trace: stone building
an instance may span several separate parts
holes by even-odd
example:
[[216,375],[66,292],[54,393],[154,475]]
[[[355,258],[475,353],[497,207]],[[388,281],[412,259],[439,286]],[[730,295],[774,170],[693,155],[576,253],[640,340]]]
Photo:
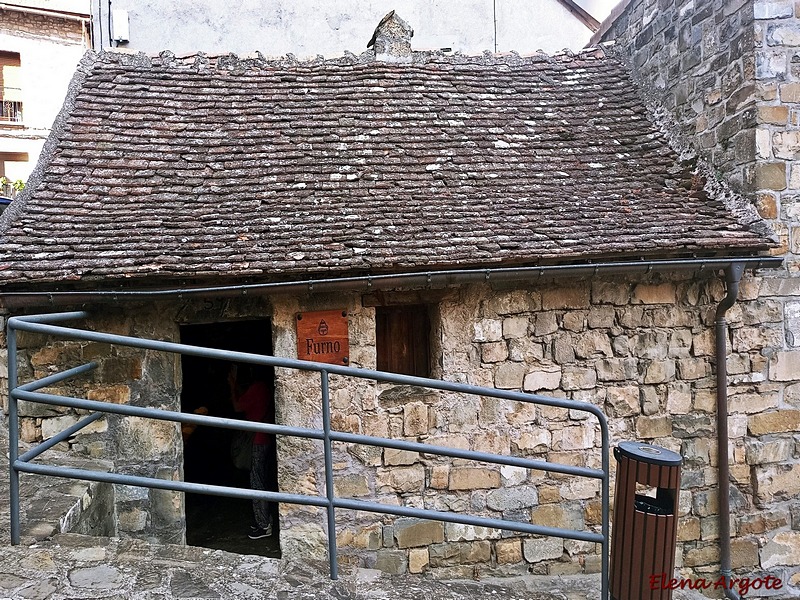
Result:
[[37,161],[39,154],[53,122],[61,107],[71,75],[84,52],[91,47],[89,32],[90,19],[88,1],[82,2],[25,0],[5,3],[0,8],[0,99],[2,103],[0,114],[0,176],[12,180],[26,180]]
[[[374,52],[327,61],[108,53],[84,58],[29,190],[2,218],[2,298],[9,313],[84,306],[93,314],[86,326],[101,330],[295,357],[298,351],[297,314],[332,309],[348,314],[349,364],[581,400],[606,410],[614,440],[646,439],[685,456],[680,508],[678,564],[684,576],[707,577],[719,572],[719,468],[716,435],[718,392],[728,391],[733,569],[752,575],[766,572],[797,585],[798,503],[798,328],[789,296],[799,293],[786,237],[792,201],[786,184],[748,203],[750,173],[760,187],[786,150],[781,126],[769,124],[770,161],[744,149],[748,124],[729,85],[717,101],[734,112],[708,125],[715,138],[706,157],[690,155],[685,127],[669,126],[673,107],[666,97],[671,68],[651,86],[641,60],[626,67],[626,39],[621,39],[622,59],[595,48],[577,55],[453,57],[410,51],[409,44],[382,36],[407,29],[399,22],[376,35],[376,47],[403,49],[389,62],[376,61]],[[331,380],[333,420],[336,430],[541,458],[570,465],[597,466],[599,438],[595,424],[577,413],[343,379]],[[335,447],[336,492],[343,496],[597,530],[601,518],[597,484],[542,473],[342,444]],[[583,542],[501,535],[495,531],[354,513],[343,517],[336,535],[349,560],[390,570],[466,576],[494,573],[573,573],[599,570],[599,548]],[[90,359],[101,364],[93,378],[58,392],[133,404],[194,409],[186,390],[218,386],[212,365],[190,367],[172,355],[24,336],[19,352],[25,378]],[[113,459],[119,470],[174,479],[192,471],[177,426],[109,418],[69,442],[75,452]],[[175,493],[116,488],[116,533],[158,539],[182,539],[185,529],[182,499]],[[279,424],[319,425],[319,379],[277,368],[274,383]],[[278,463],[280,490],[317,495],[324,489],[319,448],[311,441],[280,439]],[[325,550],[325,516],[315,509],[282,504],[280,542],[284,554],[322,555]],[[24,404],[21,422],[24,439],[48,437],[78,416]],[[738,282],[738,300],[727,312],[727,376],[719,386],[714,314]],[[721,23],[727,5],[675,9],[669,22]],[[638,23],[642,6],[632,2],[624,15]],[[745,65],[745,58],[727,51],[730,64]],[[768,106],[782,109],[777,95]]]

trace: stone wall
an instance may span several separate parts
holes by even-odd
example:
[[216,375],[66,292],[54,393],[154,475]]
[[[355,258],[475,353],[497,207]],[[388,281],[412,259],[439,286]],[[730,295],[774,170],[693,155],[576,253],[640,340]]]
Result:
[[[645,279],[607,278],[543,281],[534,286],[498,289],[477,285],[440,290],[430,297],[434,378],[580,400],[600,406],[609,417],[612,441],[646,440],[679,452],[685,457],[680,505],[678,563],[682,576],[713,576],[718,566],[717,536],[714,349],[713,317],[725,287],[715,275],[693,276],[655,275]],[[800,391],[794,352],[773,350],[784,339],[783,299],[775,296],[774,279],[751,275],[743,284],[739,302],[729,312],[731,330],[729,355],[735,568],[750,575],[765,570],[787,582],[798,575],[791,545],[800,541],[800,449],[796,435],[800,413]],[[600,433],[593,420],[582,413],[331,376],[332,417],[335,429],[600,468]],[[393,504],[513,518],[552,526],[599,531],[600,521],[599,483],[593,481],[365,446],[334,444],[335,487],[338,495]],[[467,577],[495,574],[597,572],[600,567],[599,547],[588,543],[506,534],[491,530],[339,510],[337,535],[343,562],[401,572]],[[201,304],[104,310],[91,324],[99,329],[176,340],[179,324],[271,317],[275,355],[296,357],[295,314],[300,311],[345,308],[349,314],[351,365],[375,368],[375,307],[356,294]],[[49,365],[99,357],[101,369],[81,390],[90,397],[178,408],[180,375],[176,360],[163,355],[74,343],[22,340],[23,376],[47,374]],[[116,453],[118,469],[165,477],[180,477],[181,444],[176,428],[127,419],[111,419],[95,433],[73,439],[74,450],[100,456]],[[165,521],[180,527],[180,497],[116,486],[116,503],[121,534],[161,538]],[[281,424],[321,427],[320,375],[276,369],[277,419]],[[320,442],[279,438],[279,479],[282,492],[324,495],[323,451]],[[281,505],[281,543],[284,556],[325,557],[326,548],[325,513],[317,508]],[[36,415],[26,406],[22,426],[27,437],[45,434],[74,421],[72,414]]]
[[[19,381],[23,382],[92,361],[99,366],[89,374],[46,389],[48,393],[109,402],[180,410],[180,363],[171,355],[100,343],[53,339],[37,334],[18,332]],[[110,415],[89,425],[59,448],[90,457],[113,460],[116,472],[169,479],[182,479],[182,447],[179,427],[173,423]],[[183,508],[181,495],[165,491],[114,485],[114,523],[114,533],[178,543],[184,539]],[[176,339],[177,329],[174,319],[170,320],[144,306],[134,306],[129,313],[113,309],[97,310],[86,326],[93,329],[117,334]],[[48,439],[87,415],[86,411],[20,401],[19,406],[21,440],[27,442]],[[7,412],[7,393],[5,393],[3,403]],[[2,386],[7,390],[7,378]]]
[[[730,355],[732,465],[733,563],[738,573],[775,572],[798,578],[783,569],[800,550],[798,487],[800,468],[797,444],[800,384],[800,320],[799,239],[797,200],[800,183],[798,131],[800,8],[793,0],[687,0],[683,2],[631,0],[615,11],[616,22],[605,26],[604,40],[616,39],[618,51],[631,59],[634,75],[654,109],[659,111],[668,129],[673,123],[681,135],[672,137],[678,151],[694,151],[706,158],[717,174],[740,190],[776,232],[780,245],[773,253],[785,257],[784,269],[745,276],[740,296],[741,326],[734,325],[731,337],[733,351],[751,345],[749,367]],[[692,562],[711,565],[718,559],[712,544],[693,555]],[[700,540],[714,541],[715,532],[699,528]],[[768,312],[756,315],[749,313],[756,305]]]
[[630,0],[625,9],[612,24],[607,24],[593,40],[616,40],[623,55],[630,60],[635,77],[641,84],[651,108],[668,116],[668,125],[675,122],[676,128],[666,127],[681,150],[693,146],[698,153],[708,158],[715,168],[737,189],[753,189],[754,142],[756,119],[755,59],[753,51],[753,4],[747,0]]

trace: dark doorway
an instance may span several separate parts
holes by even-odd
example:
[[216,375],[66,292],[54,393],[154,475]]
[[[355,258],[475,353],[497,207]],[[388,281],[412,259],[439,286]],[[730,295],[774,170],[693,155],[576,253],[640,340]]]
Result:
[[[273,512],[273,535],[253,541],[247,536],[254,521],[252,503],[248,500],[186,493],[186,534],[187,544],[239,553],[280,557],[277,506]],[[189,482],[246,488],[250,488],[249,460],[236,460],[232,450],[237,444],[237,433],[233,430],[208,427],[184,427],[184,479]],[[183,387],[181,397],[181,411],[190,413],[195,412],[221,417],[244,418],[242,414],[234,412],[228,378],[232,362],[183,355],[182,360]],[[180,328],[181,342],[185,344],[266,355],[272,355],[271,328],[269,320],[249,320],[197,325],[187,325]],[[260,377],[267,385],[274,398],[274,379],[271,370],[262,370]],[[268,489],[277,489],[277,464],[270,464]],[[274,422],[274,416],[270,416],[267,421]]]

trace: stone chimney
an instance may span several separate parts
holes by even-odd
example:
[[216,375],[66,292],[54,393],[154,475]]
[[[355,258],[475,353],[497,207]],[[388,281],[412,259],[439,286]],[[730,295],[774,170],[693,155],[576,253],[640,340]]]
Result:
[[413,37],[413,29],[392,10],[379,23],[367,47],[374,47],[376,60],[393,63],[412,63],[411,37]]

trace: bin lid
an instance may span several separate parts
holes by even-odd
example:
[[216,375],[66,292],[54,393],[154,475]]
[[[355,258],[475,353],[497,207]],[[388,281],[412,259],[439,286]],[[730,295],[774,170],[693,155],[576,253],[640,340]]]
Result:
[[635,442],[621,442],[618,447],[620,453],[628,457],[647,464],[653,464],[667,466],[679,466],[682,462],[682,457],[677,453],[658,446]]

